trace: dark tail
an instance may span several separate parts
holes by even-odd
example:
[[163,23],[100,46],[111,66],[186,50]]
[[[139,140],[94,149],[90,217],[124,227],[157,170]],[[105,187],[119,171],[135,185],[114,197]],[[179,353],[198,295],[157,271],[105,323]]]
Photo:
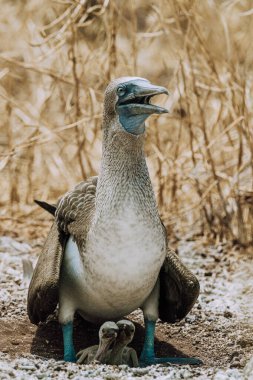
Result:
[[55,216],[56,208],[56,206],[54,205],[52,205],[46,202],[37,200],[34,200],[34,202],[54,216]]

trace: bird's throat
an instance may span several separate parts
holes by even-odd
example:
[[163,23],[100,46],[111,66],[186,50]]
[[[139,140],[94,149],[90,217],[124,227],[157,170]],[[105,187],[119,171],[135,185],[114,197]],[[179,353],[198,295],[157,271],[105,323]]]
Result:
[[96,212],[98,209],[100,213],[104,210],[111,213],[119,211],[121,207],[126,206],[128,202],[136,206],[136,210],[140,209],[139,203],[143,204],[142,197],[150,201],[153,207],[156,207],[154,199],[153,190],[148,171],[145,159],[143,147],[144,140],[144,136],[136,136],[122,132],[116,132],[114,136],[106,141],[106,149],[104,149],[101,170],[98,181],[96,197]]
[[122,126],[126,131],[126,132],[130,133],[134,135],[140,135],[144,133],[145,131],[145,121],[149,115],[147,114],[132,114],[134,115],[122,113],[119,115],[119,119]]

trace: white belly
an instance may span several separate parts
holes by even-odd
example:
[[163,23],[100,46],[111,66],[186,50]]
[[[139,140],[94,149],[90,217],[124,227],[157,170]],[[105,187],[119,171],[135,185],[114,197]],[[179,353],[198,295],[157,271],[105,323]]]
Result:
[[[82,259],[74,240],[70,238],[66,247],[61,275],[60,288],[60,315],[64,321],[64,303],[73,309],[77,310],[86,319],[95,322],[111,319],[116,319],[128,314],[142,305],[154,287],[165,256],[165,244],[163,236],[152,229],[148,231],[143,227],[137,230],[130,226],[129,230],[125,227],[123,235],[121,226],[119,222],[113,226],[97,228],[95,238],[92,233],[87,238],[86,253]],[[109,232],[113,230],[113,239]],[[123,226],[126,226],[126,219]]]

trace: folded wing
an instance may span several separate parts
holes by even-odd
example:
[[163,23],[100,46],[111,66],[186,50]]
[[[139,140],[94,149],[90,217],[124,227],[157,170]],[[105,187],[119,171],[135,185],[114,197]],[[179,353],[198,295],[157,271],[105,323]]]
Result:
[[32,323],[37,324],[41,321],[45,321],[48,316],[53,313],[58,303],[59,297],[59,283],[61,266],[63,255],[67,241],[71,234],[78,244],[84,244],[86,235],[89,229],[90,224],[95,208],[95,197],[97,181],[97,177],[92,177],[87,180],[78,184],[73,190],[65,194],[59,201],[56,207],[55,218],[46,240],[34,271],[28,292],[28,303],[27,305],[28,315]]
[[181,261],[176,253],[168,248],[168,251],[163,265],[160,272],[160,288],[159,311],[159,318],[165,322],[174,323],[184,318],[192,308],[198,297],[200,288],[198,280],[195,276]]

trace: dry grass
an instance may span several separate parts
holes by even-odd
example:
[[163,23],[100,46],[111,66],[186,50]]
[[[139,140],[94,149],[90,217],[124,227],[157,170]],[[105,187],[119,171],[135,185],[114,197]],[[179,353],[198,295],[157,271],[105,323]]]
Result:
[[253,130],[252,126],[253,86],[252,63],[253,10],[251,1],[225,0],[183,0],[133,1],[125,2],[117,0],[62,0],[50,1],[34,0],[19,2],[1,0],[0,47],[0,104],[1,114],[0,129],[1,223],[8,218],[36,214],[33,198],[52,201],[79,181],[98,172],[101,152],[101,121],[103,94],[106,85],[112,78],[125,75],[143,76],[158,84],[166,86],[171,92],[171,98],[161,98],[170,109],[170,115],[149,119],[146,148],[149,165],[163,219],[170,233],[179,236],[201,234],[220,240],[233,239],[243,244],[251,244],[253,234]]

